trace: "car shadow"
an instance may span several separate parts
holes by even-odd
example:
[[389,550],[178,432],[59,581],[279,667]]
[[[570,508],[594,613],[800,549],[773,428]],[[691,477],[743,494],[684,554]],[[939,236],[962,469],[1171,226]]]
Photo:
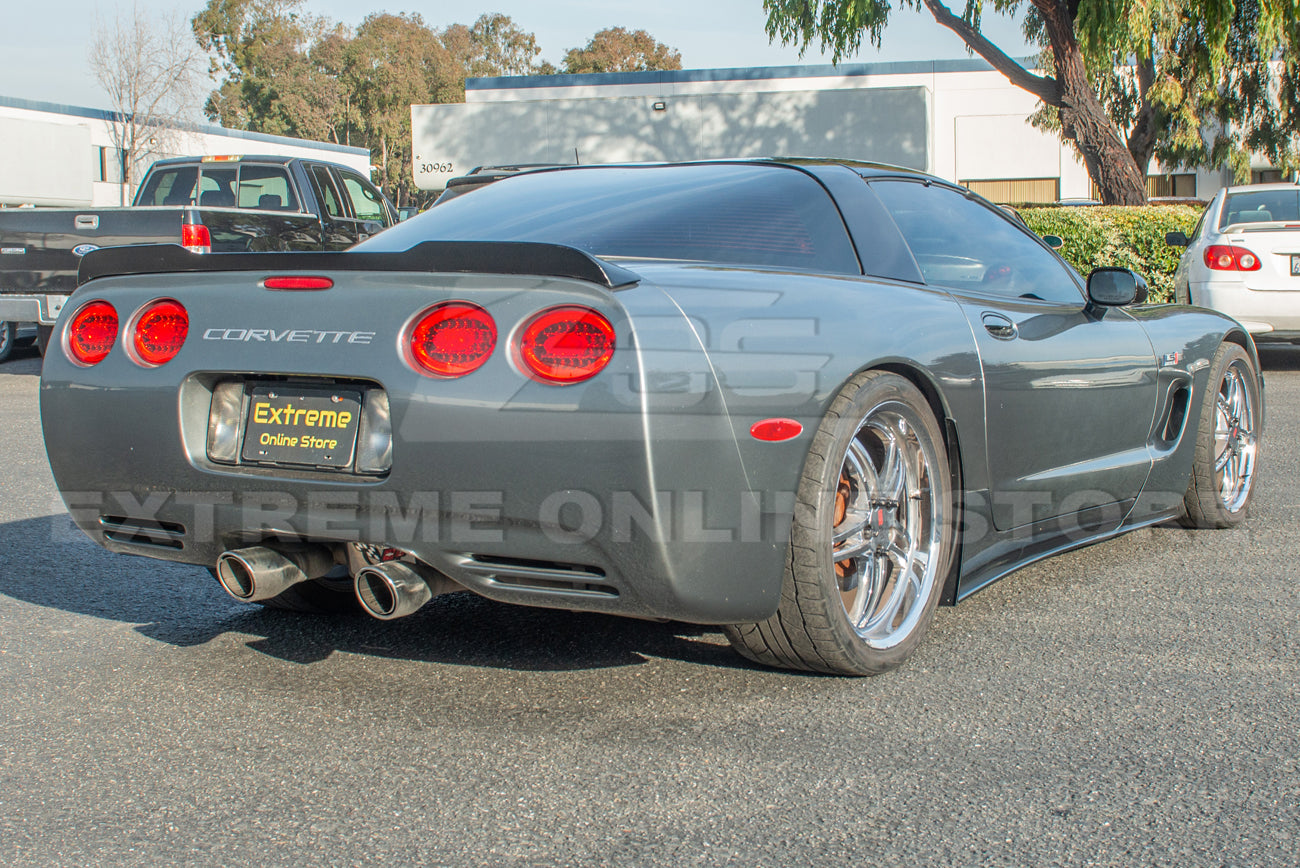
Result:
[[641,621],[610,616],[517,606],[495,602],[468,592],[437,597],[417,613],[397,621],[381,622],[364,614],[310,615],[269,609],[229,599],[205,568],[109,553],[87,539],[64,514],[0,524],[0,548],[23,557],[7,557],[0,566],[0,594],[31,604],[95,618],[133,624],[139,634],[178,647],[199,646],[229,633],[254,637],[246,645],[259,652],[292,663],[311,664],[338,652],[415,661],[527,671],[585,670],[636,665],[658,658],[733,669],[757,668],[731,650],[715,629],[678,623]]
[[23,375],[34,375],[39,376],[41,372],[42,358],[37,348],[33,345],[16,345],[9,356],[4,362],[0,362],[0,374]]

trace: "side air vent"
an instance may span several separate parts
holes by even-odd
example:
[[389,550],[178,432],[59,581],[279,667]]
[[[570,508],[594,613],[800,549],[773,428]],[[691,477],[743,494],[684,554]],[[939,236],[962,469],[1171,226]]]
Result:
[[1167,417],[1159,438],[1167,445],[1175,444],[1181,435],[1186,422],[1190,398],[1190,388],[1183,384],[1178,384],[1171,393],[1167,401],[1168,408]]
[[178,523],[126,517],[101,515],[99,522],[105,537],[116,542],[135,545],[140,545],[179,550],[183,549],[183,541],[186,535],[186,528]]
[[618,589],[608,584],[604,570],[593,566],[479,555],[468,555],[459,560],[458,566],[492,583],[508,587],[560,593],[608,597],[619,597]]

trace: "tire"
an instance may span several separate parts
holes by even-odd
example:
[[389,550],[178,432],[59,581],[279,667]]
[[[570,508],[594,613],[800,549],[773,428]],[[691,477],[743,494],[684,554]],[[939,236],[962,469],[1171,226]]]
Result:
[[1262,410],[1257,372],[1249,355],[1236,343],[1223,343],[1211,361],[1208,393],[1199,413],[1191,477],[1184,498],[1185,514],[1182,521],[1185,526],[1199,528],[1225,528],[1237,526],[1245,519],[1254,488],[1255,469],[1258,456]]
[[845,675],[876,675],[895,669],[917,648],[930,624],[955,552],[955,512],[951,479],[942,432],[923,394],[905,378],[886,372],[874,371],[858,375],[841,390],[818,428],[798,488],[781,598],[775,615],[763,622],[723,628],[734,648],[745,657],[765,665]]
[[[350,578],[335,579],[328,578],[309,580],[293,585],[275,597],[255,602],[266,608],[310,614],[345,614],[361,612]],[[209,572],[216,578],[215,568],[209,568]]]
[[47,349],[52,340],[54,327],[38,324],[36,342],[39,352],[42,357],[46,354]]
[[16,339],[16,328],[14,322],[4,321],[0,321],[0,362],[7,360],[12,353]]

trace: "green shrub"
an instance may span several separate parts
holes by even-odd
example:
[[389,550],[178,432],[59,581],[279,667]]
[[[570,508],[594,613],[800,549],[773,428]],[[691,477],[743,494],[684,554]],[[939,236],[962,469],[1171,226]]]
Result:
[[1129,268],[1145,277],[1149,285],[1151,302],[1168,302],[1174,300],[1172,276],[1183,249],[1166,245],[1165,234],[1172,231],[1181,231],[1190,236],[1203,209],[1192,205],[1150,205],[1139,207],[1100,206],[1068,207],[1054,206],[1021,208],[1019,212],[1030,229],[1040,235],[1058,235],[1065,242],[1059,253],[1085,277],[1095,268],[1103,266],[1119,266]]

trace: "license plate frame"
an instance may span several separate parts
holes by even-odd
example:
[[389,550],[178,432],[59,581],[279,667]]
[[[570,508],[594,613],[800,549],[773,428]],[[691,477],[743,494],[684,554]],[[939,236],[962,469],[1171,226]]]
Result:
[[337,470],[346,470],[353,464],[361,417],[362,393],[358,390],[274,385],[254,387],[250,390],[241,449],[241,461],[245,463]]

